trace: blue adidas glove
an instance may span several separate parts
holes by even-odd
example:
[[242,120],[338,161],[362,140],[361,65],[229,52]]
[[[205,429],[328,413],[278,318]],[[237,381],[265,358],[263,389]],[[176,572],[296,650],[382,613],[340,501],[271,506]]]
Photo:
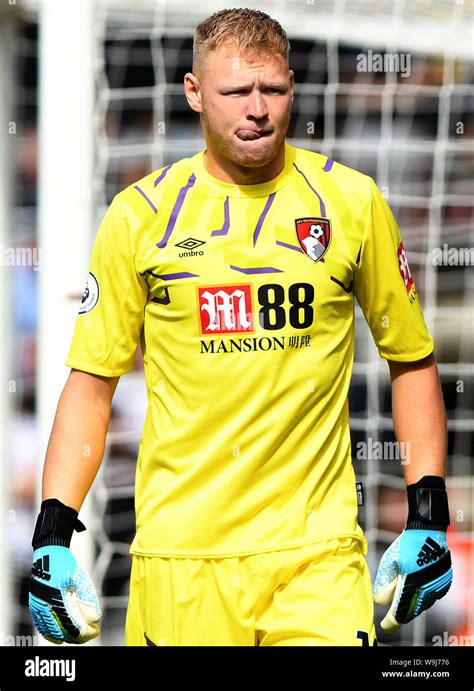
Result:
[[102,613],[96,592],[88,574],[76,561],[69,548],[72,532],[85,530],[84,526],[77,518],[77,512],[56,499],[50,499],[43,502],[37,522],[33,539],[34,554],[29,597],[29,607],[33,622],[40,634],[53,643],[83,643],[99,635]]
[[381,628],[387,633],[395,633],[401,625],[408,622],[433,605],[435,601],[443,597],[449,590],[452,580],[451,556],[446,541],[446,531],[449,524],[449,512],[445,484],[442,478],[433,476],[424,476],[420,481],[407,487],[409,513],[406,528],[383,555],[378,569],[374,584],[374,603],[384,605],[392,602],[390,609],[381,623]]

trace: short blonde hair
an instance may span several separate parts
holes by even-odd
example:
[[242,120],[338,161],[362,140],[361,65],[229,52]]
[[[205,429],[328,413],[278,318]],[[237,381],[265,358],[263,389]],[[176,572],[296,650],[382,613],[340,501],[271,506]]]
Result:
[[276,52],[288,61],[290,46],[286,33],[278,22],[262,11],[242,8],[220,10],[200,23],[196,28],[193,45],[193,73],[201,67],[206,56],[209,52],[217,49],[223,44],[228,42],[236,44],[239,52],[248,55],[260,54],[266,57]]

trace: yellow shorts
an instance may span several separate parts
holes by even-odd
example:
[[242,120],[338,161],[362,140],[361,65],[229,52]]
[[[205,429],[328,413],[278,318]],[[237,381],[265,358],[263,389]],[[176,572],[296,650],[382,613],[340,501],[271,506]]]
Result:
[[373,600],[370,576],[364,554],[364,545],[360,540],[336,537],[313,545],[246,556],[213,559],[133,556],[130,584],[130,594],[126,622],[126,644],[136,646],[270,646],[277,645],[300,646],[337,645],[353,646],[374,645]]

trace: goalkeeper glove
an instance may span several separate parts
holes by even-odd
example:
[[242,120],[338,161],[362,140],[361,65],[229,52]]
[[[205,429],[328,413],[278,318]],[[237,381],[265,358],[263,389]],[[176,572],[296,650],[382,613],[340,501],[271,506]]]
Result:
[[100,632],[101,608],[93,584],[85,570],[77,563],[69,548],[73,531],[82,532],[86,528],[78,519],[78,512],[56,499],[49,499],[42,502],[33,537],[32,544],[34,550],[32,573],[30,584],[29,607],[33,622],[40,634],[53,643],[83,643],[97,636]]
[[374,600],[376,604],[385,605],[392,601],[390,609],[381,623],[381,628],[387,633],[395,633],[401,625],[408,622],[433,605],[436,600],[442,598],[449,590],[452,580],[451,556],[446,541],[446,531],[450,521],[447,495],[444,480],[436,476],[425,476],[416,483],[407,486],[407,493],[409,508],[407,524],[403,532],[387,550],[381,560],[374,583]]

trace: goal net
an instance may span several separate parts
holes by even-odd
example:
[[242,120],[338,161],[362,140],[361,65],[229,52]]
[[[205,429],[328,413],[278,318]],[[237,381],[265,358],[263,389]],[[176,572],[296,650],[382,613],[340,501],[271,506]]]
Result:
[[[437,645],[474,643],[474,611],[468,605],[474,595],[473,500],[474,308],[473,233],[474,103],[472,37],[473,3],[469,0],[306,0],[245,2],[245,5],[266,11],[281,22],[291,40],[290,66],[295,72],[295,100],[288,136],[292,145],[321,152],[374,178],[386,197],[398,221],[429,328],[435,339],[437,359],[448,413],[449,445],[447,481],[451,499],[451,545],[457,573],[451,592],[432,609],[390,638],[379,635],[379,643],[394,645]],[[93,0],[91,73],[83,78],[93,80],[95,95],[88,136],[93,138],[92,151],[90,211],[92,220],[83,230],[81,244],[89,250],[104,210],[118,191],[153,170],[199,151],[204,145],[197,115],[189,109],[183,95],[183,75],[191,69],[193,32],[198,21],[232,3],[153,0]],[[120,381],[115,397],[105,459],[90,496],[89,510],[91,571],[104,607],[104,625],[99,645],[123,644],[131,560],[128,549],[134,533],[134,474],[146,403],[142,369],[138,354],[135,370]],[[378,355],[361,311],[356,307],[356,360],[349,398],[354,467],[366,497],[359,516],[369,542],[368,562],[373,576],[382,553],[404,527],[406,503],[400,458],[394,445],[388,366]],[[58,288],[70,297],[83,291],[75,277]],[[38,366],[48,369],[52,355],[44,350]],[[61,85],[56,94],[48,107],[60,109]],[[50,418],[44,417],[42,438],[49,434]],[[85,280],[87,265],[81,253],[79,268]],[[38,3],[24,3],[35,10]]]

